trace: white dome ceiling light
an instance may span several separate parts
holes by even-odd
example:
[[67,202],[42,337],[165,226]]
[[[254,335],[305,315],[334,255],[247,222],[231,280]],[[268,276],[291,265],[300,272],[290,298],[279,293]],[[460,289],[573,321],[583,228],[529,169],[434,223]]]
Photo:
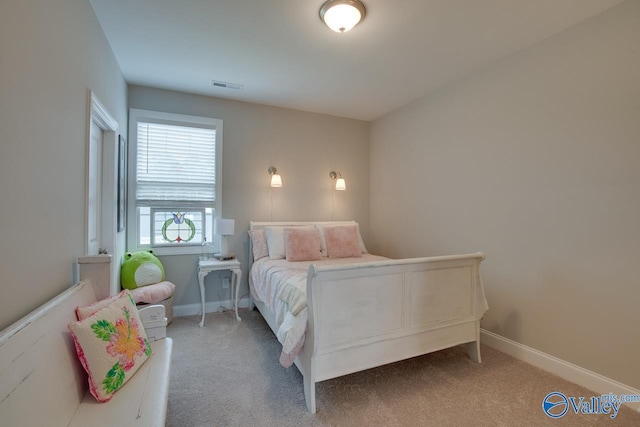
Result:
[[323,4],[320,10],[320,18],[329,28],[336,32],[343,33],[348,31],[364,19],[366,12],[364,4],[358,0],[329,0]]

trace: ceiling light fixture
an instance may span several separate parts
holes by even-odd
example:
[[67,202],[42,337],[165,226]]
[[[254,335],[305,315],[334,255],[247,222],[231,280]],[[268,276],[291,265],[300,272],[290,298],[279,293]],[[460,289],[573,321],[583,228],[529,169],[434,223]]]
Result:
[[320,18],[329,28],[336,32],[343,33],[348,31],[364,19],[366,13],[366,9],[363,3],[358,0],[329,0],[323,4],[320,10]]

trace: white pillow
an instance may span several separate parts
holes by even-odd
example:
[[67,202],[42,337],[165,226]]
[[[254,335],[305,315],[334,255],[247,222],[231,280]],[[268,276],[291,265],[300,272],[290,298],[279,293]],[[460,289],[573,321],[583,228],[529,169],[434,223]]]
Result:
[[265,232],[267,241],[267,245],[270,259],[284,259],[285,257],[284,227],[264,227]]
[[361,253],[365,254],[369,253],[368,252],[366,248],[361,234],[359,228],[359,224],[356,224],[358,229],[358,234],[359,242]]
[[[322,254],[324,257],[328,257],[327,247],[325,238],[324,229],[325,225],[316,225],[318,229],[320,234],[320,238]],[[359,229],[359,224],[355,223],[358,229],[358,236],[361,253],[366,254],[368,253]],[[336,226],[344,225],[346,226],[351,224],[340,224]],[[326,225],[335,226],[331,224],[326,224]]]

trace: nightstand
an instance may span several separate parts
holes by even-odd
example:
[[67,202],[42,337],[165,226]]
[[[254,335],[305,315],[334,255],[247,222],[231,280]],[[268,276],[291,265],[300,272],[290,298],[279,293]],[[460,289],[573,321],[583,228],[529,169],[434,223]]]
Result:
[[205,295],[204,278],[211,272],[228,270],[232,272],[231,289],[232,294],[234,297],[234,306],[236,319],[241,322],[241,319],[238,314],[238,297],[240,281],[242,276],[242,272],[240,267],[240,263],[237,259],[221,261],[212,259],[208,260],[199,260],[198,267],[198,278],[200,290],[202,309],[202,318],[200,323],[200,327],[204,327],[205,313]]

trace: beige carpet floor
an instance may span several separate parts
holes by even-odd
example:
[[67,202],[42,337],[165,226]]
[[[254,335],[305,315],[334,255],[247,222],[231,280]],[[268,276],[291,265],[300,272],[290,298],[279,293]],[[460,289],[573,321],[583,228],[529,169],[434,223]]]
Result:
[[304,401],[302,377],[295,367],[285,369],[278,362],[281,347],[259,312],[242,310],[242,322],[235,321],[231,312],[207,314],[205,328],[198,328],[198,316],[175,318],[167,332],[174,342],[167,422],[171,427],[209,426],[640,426],[640,414],[623,406],[614,420],[607,415],[576,414],[571,410],[561,418],[551,419],[543,412],[542,401],[549,392],[558,391],[568,396],[591,398],[594,393],[486,346],[482,346],[482,365],[471,361],[461,346],[318,383],[316,389],[318,413],[314,415],[308,413]]

